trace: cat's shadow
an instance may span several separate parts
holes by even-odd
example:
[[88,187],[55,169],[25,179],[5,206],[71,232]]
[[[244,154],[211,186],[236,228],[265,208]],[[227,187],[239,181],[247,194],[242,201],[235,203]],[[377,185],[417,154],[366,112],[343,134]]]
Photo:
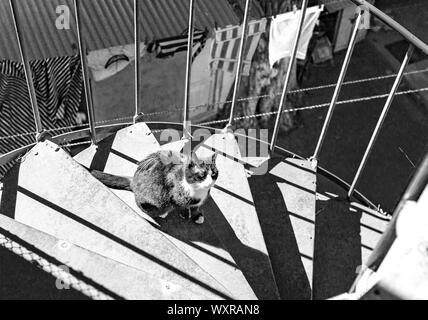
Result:
[[[175,210],[169,214],[167,218],[153,218],[158,224],[158,226],[151,224],[159,230],[185,243],[190,246],[226,263],[234,267],[238,267],[233,262],[207,249],[206,245],[217,248],[223,248],[221,242],[207,221],[203,224],[199,225],[196,224],[190,219],[181,218],[179,210]],[[202,209],[206,215],[206,205],[204,205]]]
[[[260,299],[277,299],[277,294],[272,286],[267,286],[265,277],[269,277],[271,271],[266,269],[266,260],[269,258],[263,253],[242,243],[239,239],[223,214],[212,198],[209,198],[202,208],[207,221],[201,225],[197,225],[190,220],[186,220],[180,217],[178,212],[174,211],[165,219],[157,218],[156,220],[159,224],[159,230],[185,243],[190,246],[207,254],[224,263],[241,270],[244,276],[256,295]],[[227,250],[227,255],[218,255],[219,249]],[[217,252],[210,251],[210,247],[215,247]],[[229,258],[232,257],[233,261]]]

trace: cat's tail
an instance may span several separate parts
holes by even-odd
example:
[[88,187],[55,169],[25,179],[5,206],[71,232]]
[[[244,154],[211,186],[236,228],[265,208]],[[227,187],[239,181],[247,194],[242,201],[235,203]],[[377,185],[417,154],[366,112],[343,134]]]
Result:
[[126,177],[113,175],[105,173],[100,171],[94,170],[89,170],[90,173],[97,179],[105,185],[110,188],[119,190],[123,190],[132,191],[131,185],[132,179],[131,177]]

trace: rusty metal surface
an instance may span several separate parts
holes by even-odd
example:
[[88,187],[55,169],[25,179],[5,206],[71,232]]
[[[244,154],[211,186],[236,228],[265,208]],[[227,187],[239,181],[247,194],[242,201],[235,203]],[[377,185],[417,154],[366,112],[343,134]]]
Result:
[[[18,221],[56,237],[63,239],[109,258],[147,272],[169,281],[176,283],[186,289],[201,293],[211,299],[226,298],[230,296],[229,292],[183,253],[168,239],[113,194],[61,149],[51,142],[37,144],[25,157],[17,170],[11,173],[18,182],[18,186],[15,190],[16,201],[4,206],[15,199],[2,195],[2,209],[10,208],[2,214],[13,216]],[[14,191],[13,179],[5,179],[5,190]]]

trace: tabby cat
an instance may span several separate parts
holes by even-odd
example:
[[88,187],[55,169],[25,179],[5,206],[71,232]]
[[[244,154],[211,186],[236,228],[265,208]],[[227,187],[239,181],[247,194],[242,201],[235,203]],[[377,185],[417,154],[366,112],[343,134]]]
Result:
[[205,160],[201,160],[193,153],[189,156],[179,152],[162,150],[150,155],[138,164],[139,165],[133,177],[124,177],[107,174],[96,170],[91,170],[91,174],[107,186],[114,189],[127,190],[134,192],[136,202],[140,209],[153,217],[158,217],[165,218],[173,211],[178,210],[183,218],[190,218],[197,224],[203,224],[205,219],[200,209],[208,197],[212,188],[216,182],[219,173],[216,164],[216,154],[213,155],[211,159]]

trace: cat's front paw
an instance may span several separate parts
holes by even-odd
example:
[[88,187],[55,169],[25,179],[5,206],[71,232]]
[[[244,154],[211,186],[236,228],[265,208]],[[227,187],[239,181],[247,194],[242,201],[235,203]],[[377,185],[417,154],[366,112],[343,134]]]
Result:
[[200,225],[204,223],[205,222],[205,218],[203,214],[201,212],[197,212],[192,218],[192,221],[196,224]]
[[167,218],[170,212],[171,211],[168,211],[164,213],[159,215],[158,214],[158,218],[165,219]]
[[189,209],[184,209],[179,211],[179,215],[182,219],[187,220],[191,218],[191,210]]

